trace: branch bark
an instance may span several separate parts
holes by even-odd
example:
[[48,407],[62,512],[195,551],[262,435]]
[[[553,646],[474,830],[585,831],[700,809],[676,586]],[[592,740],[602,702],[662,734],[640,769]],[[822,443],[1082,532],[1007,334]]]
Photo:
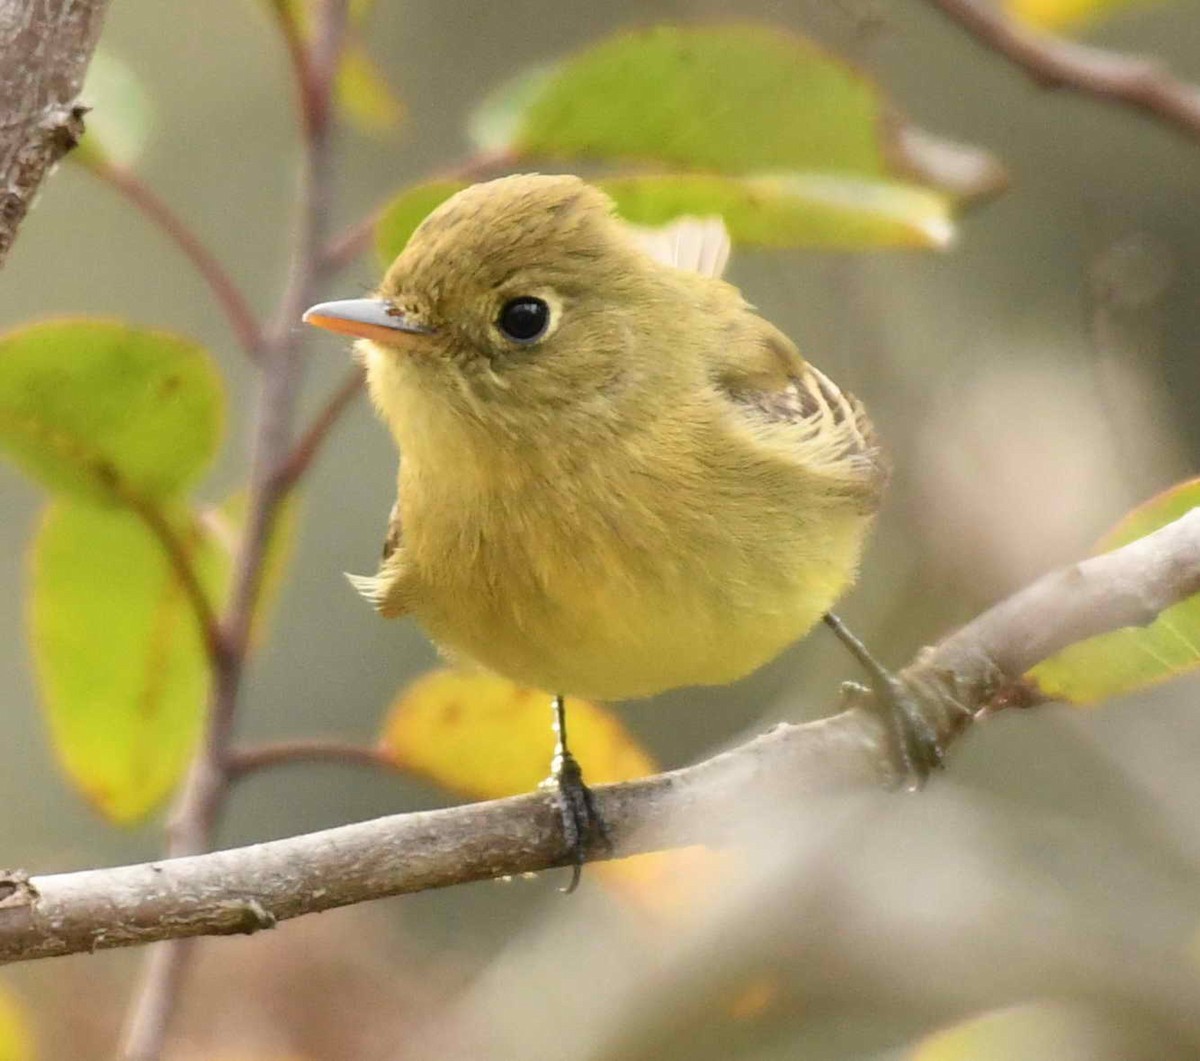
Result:
[[79,92],[101,30],[108,0],[0,0],[0,268],[3,264],[44,178],[76,143],[83,132],[86,109],[79,101]]
[[1089,47],[1048,35],[1020,24],[987,0],[928,0],[988,50],[1001,55],[1041,87],[1065,89],[1138,110],[1200,142],[1200,87],[1175,78],[1156,60]]
[[[289,918],[371,899],[565,865],[559,814],[546,796],[536,793],[503,800],[395,816],[237,849],[132,866],[35,877],[17,873],[0,874],[0,963],[196,936],[255,932]],[[1147,624],[1166,608],[1200,590],[1200,513],[1200,508],[1134,544],[1052,573],[994,607],[918,657],[900,676],[922,694],[930,720],[947,744],[962,734],[974,716],[1036,663],[1071,643],[1120,627]],[[617,854],[734,838],[743,801],[783,789],[792,794],[858,789],[898,781],[885,728],[873,712],[861,706],[806,725],[785,725],[692,767],[595,790]]]

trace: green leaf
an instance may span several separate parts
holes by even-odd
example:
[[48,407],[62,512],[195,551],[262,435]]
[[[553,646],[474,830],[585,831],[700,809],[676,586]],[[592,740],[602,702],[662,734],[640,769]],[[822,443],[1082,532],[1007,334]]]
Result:
[[506,149],[520,156],[648,160],[728,173],[827,171],[874,177],[888,176],[887,108],[874,84],[850,66],[801,37],[756,24],[704,28],[665,26],[620,35],[603,42],[552,68],[519,78],[489,99],[473,128],[488,149]]
[[465,182],[449,180],[435,180],[408,188],[395,197],[384,210],[374,229],[376,251],[385,268],[400,253],[417,227],[428,214],[445,200],[466,186]]
[[14,994],[0,983],[0,1061],[33,1061],[34,1054],[33,1037],[22,1007]]
[[955,233],[949,203],[942,195],[909,185],[824,174],[808,174],[747,178],[684,174],[617,178],[601,181],[600,186],[613,197],[623,218],[644,225],[660,225],[682,215],[721,215],[734,242],[748,246],[840,249],[903,246],[944,248]]
[[[1200,665],[1200,593],[1162,612],[1150,626],[1125,628],[1075,644],[1038,665],[1026,676],[1048,697],[1084,704],[1130,692],[1189,671]],[[1200,504],[1200,478],[1178,484],[1132,511],[1097,544],[1096,553],[1109,551],[1143,537],[1185,515]]]
[[0,449],[49,489],[109,504],[139,505],[171,497],[193,483],[208,465],[217,447],[223,419],[223,391],[215,366],[201,346],[173,335],[96,318],[40,323],[0,336]]
[[356,39],[348,43],[338,70],[335,89],[337,102],[343,113],[352,124],[361,131],[373,134],[389,133],[399,126],[404,116],[404,108],[360,41]]
[[90,65],[81,95],[82,100],[90,109],[85,121],[86,131],[78,146],[68,158],[92,167],[106,162],[130,168],[138,161],[148,141],[153,121],[153,107],[149,96],[141,82],[130,68],[110,54],[102,50],[96,53]]
[[[49,505],[34,542],[31,629],[36,669],[56,753],[68,777],[105,816],[116,822],[134,822],[154,808],[177,785],[200,735],[209,677],[208,662],[199,625],[158,541],[135,514],[62,499]],[[180,510],[171,517],[204,587],[213,598],[228,578],[229,560],[194,517]]]
[[[608,178],[596,183],[615,199],[620,216],[636,224],[658,226],[684,215],[722,215],[735,244],[766,248],[797,247],[846,250],[887,247],[947,247],[955,234],[950,202],[938,193],[910,185],[825,174],[803,174],[741,178],[702,174],[670,174]],[[399,254],[418,225],[431,210],[466,185],[460,181],[435,181],[405,190],[386,208],[375,229],[377,253],[385,267]]]

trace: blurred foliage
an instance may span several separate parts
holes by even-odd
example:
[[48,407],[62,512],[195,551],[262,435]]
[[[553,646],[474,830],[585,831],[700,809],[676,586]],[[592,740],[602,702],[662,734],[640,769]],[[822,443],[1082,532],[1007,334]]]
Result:
[[167,794],[182,774],[198,734],[208,682],[208,659],[196,616],[163,549],[160,532],[171,531],[212,599],[228,568],[228,555],[215,546],[179,497],[212,461],[223,423],[223,387],[210,358],[200,347],[178,337],[106,321],[75,320],[34,325],[0,337],[0,443],[25,470],[62,498],[48,509],[35,541],[32,584],[31,637],[43,700],[58,755],[69,777],[97,808],[115,821],[135,821]]
[[766,26],[732,25],[710,28],[664,26],[614,37],[554,66],[527,75],[493,93],[477,114],[471,129],[475,141],[487,151],[505,150],[521,157],[642,161],[650,160],[724,173],[811,170],[879,177],[890,176],[883,120],[887,107],[875,86],[850,66],[806,40]]
[[1119,12],[1125,9],[1148,6],[1162,0],[1005,0],[1005,6],[1012,15],[1029,24],[1047,30],[1073,29],[1078,26]]
[[[951,242],[955,227],[947,199],[933,192],[911,185],[810,173],[776,177],[733,178],[709,174],[641,175],[598,179],[595,183],[612,197],[621,216],[632,223],[656,227],[682,216],[722,216],[733,242],[765,248],[805,248],[835,250],[859,250],[891,247],[944,248]],[[435,181],[404,191],[386,207],[376,227],[375,242],[380,259],[389,265],[430,210],[467,185],[463,182]]]
[[14,994],[0,983],[0,1061],[33,1061],[34,1051],[32,1034],[25,1018],[22,1007]]
[[911,1055],[911,1061],[1064,1061],[1094,1056],[1095,1032],[1067,1008],[1057,1003],[1037,1001],[1014,1006],[975,1017],[935,1033],[924,1040]]
[[110,321],[81,319],[32,325],[0,337],[0,446],[26,471],[51,490],[94,502],[130,506],[166,502],[194,482],[210,463],[218,444],[223,420],[223,387],[212,361],[200,347],[176,336]]
[[[1038,665],[1027,675],[1047,697],[1083,704],[1092,703],[1154,684],[1195,668],[1200,662],[1200,593],[1164,611],[1148,627],[1129,627],[1077,643]],[[1143,537],[1185,515],[1200,504],[1200,478],[1175,485],[1131,512],[1097,543],[1095,553],[1107,552]]]

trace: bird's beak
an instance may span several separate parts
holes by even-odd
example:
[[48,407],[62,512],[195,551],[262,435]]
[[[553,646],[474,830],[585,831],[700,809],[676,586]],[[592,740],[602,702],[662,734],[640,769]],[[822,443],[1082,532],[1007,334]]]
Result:
[[320,303],[308,309],[303,315],[302,322],[338,333],[387,343],[394,342],[398,333],[433,335],[433,329],[408,318],[391,303],[381,299],[350,299]]

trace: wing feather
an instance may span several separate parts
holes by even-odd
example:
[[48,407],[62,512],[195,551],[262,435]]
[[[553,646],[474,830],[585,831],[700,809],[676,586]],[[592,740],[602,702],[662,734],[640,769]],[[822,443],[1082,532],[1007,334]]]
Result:
[[699,218],[687,216],[659,228],[628,225],[628,229],[641,249],[662,264],[710,278],[720,279],[728,262],[730,253],[730,239],[722,218],[716,216]]

